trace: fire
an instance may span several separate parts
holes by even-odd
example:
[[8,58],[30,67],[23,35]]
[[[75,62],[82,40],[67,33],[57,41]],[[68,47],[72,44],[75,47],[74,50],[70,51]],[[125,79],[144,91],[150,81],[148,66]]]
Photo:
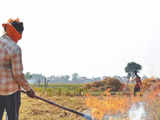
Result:
[[126,97],[116,96],[111,96],[110,92],[111,91],[107,89],[105,92],[106,96],[101,96],[101,99],[96,98],[98,97],[88,96],[86,100],[86,104],[91,110],[92,115],[97,119],[100,120],[103,118],[104,114],[112,115],[115,114],[122,113],[122,114],[126,112],[126,110],[127,112],[130,106],[129,104],[125,104],[130,102],[130,98],[125,96]]
[[[112,96],[110,92],[110,89],[107,89],[104,93],[104,94],[98,97],[89,95],[89,94],[87,95],[86,102],[87,107],[90,108],[92,116],[98,120],[102,120],[104,116],[105,115],[114,116],[112,115],[123,114],[128,113],[128,112],[132,105],[139,102],[144,102],[144,100],[146,104],[153,104],[153,103],[157,98],[159,96],[160,90],[160,84],[158,85],[148,93],[143,96],[140,94],[136,96],[130,95],[132,96],[128,96],[122,95],[123,96],[117,95]],[[109,119],[110,120],[114,120],[111,116]],[[124,120],[129,120],[129,118],[124,118],[126,119],[121,119]]]

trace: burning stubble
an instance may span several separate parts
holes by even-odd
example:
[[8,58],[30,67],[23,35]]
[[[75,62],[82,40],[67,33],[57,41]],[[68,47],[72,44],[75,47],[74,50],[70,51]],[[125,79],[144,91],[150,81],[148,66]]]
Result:
[[93,116],[95,120],[159,120],[158,115],[160,113],[158,113],[160,106],[160,99],[159,95],[160,91],[160,87],[156,87],[159,86],[157,83],[157,85],[153,87],[143,94],[143,96],[139,95],[135,96],[131,95],[129,96],[123,95],[125,96],[115,95],[113,96],[111,95],[109,90],[106,90],[105,92],[105,96],[102,95],[98,97],[92,96],[88,94],[87,93],[86,104],[87,106],[90,110],[91,115]]

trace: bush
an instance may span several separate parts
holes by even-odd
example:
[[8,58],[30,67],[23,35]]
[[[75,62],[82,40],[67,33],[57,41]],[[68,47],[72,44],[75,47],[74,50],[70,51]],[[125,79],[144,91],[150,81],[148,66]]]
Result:
[[90,89],[94,91],[105,91],[108,87],[111,88],[111,91],[119,91],[122,87],[122,83],[117,79],[108,77],[106,78],[105,79],[101,81],[97,81],[89,84],[86,84],[85,87],[86,88]]
[[116,91],[120,90],[120,89],[122,85],[122,84],[118,79],[112,78],[106,78],[102,81],[103,83],[106,87],[110,87],[111,89],[111,91]]
[[147,90],[156,82],[154,78],[146,78],[148,79],[144,79],[142,83],[143,87],[143,92]]
[[97,88],[103,86],[104,86],[103,82],[99,81],[96,81],[92,83],[92,87],[96,87]]

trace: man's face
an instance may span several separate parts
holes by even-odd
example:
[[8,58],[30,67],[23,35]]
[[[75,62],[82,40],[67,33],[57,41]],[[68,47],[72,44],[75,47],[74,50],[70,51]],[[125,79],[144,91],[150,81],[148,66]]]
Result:
[[4,30],[6,33],[6,29],[7,25],[5,23],[4,25]]

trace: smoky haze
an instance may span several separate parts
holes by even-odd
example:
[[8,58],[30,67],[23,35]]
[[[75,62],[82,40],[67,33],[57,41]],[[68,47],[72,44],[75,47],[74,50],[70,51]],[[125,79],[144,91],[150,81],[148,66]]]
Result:
[[[158,77],[160,69],[158,52],[159,50],[159,40],[160,18],[159,13],[160,9],[159,5],[160,5],[159,1],[155,0],[133,0],[135,1],[127,0],[116,0],[112,1],[100,0],[83,0],[79,1],[71,0],[60,0],[56,1],[52,0],[30,0],[24,1],[16,0],[12,1],[6,0],[1,2],[0,11],[4,11],[0,16],[0,24],[4,23],[9,18],[19,17],[24,23],[24,30],[23,39],[18,43],[22,47],[23,55],[24,72],[41,73],[48,76],[53,75],[61,75],[66,74],[70,75],[75,72],[80,74],[82,76],[92,77],[93,76],[108,76],[119,75],[121,76],[126,75],[124,69],[128,62],[136,62],[142,65],[141,75],[146,75],[150,76],[154,75]],[[11,9],[6,9],[6,5],[10,8]]]

